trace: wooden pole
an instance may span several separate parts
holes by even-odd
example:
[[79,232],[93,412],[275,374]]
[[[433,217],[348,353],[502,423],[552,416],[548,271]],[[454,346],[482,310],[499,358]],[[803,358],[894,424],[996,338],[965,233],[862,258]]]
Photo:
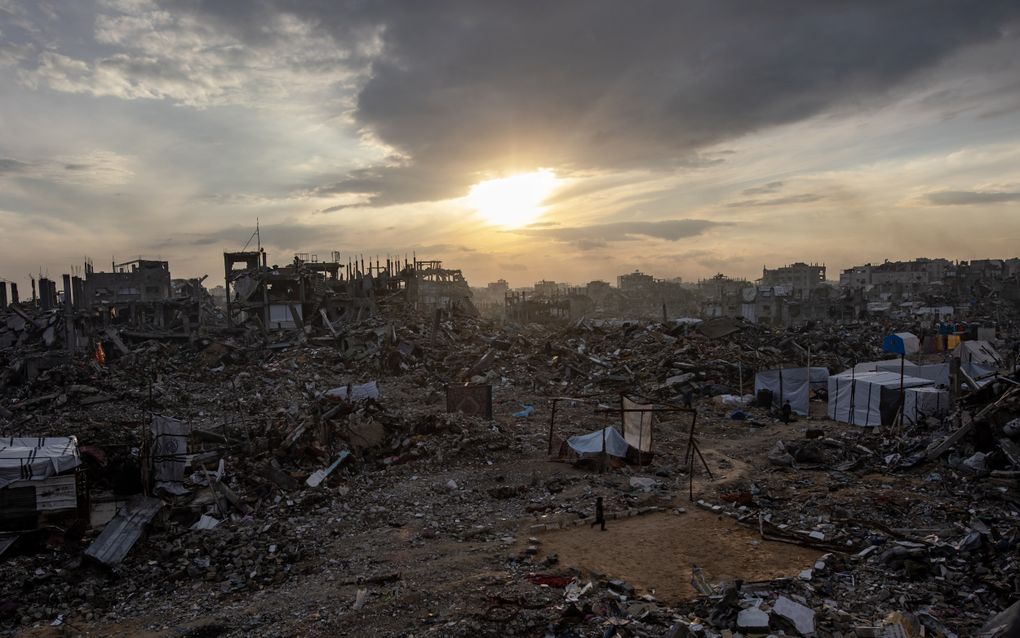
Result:
[[548,440],[548,454],[552,455],[553,451],[554,424],[555,422],[556,410],[558,399],[553,399],[552,401]]

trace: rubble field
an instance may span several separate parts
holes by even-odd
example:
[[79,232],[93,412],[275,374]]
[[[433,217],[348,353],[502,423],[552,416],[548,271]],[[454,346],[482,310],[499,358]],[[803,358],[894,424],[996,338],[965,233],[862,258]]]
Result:
[[[1004,371],[1000,380],[961,394],[946,418],[874,428],[828,420],[823,392],[811,390],[810,417],[784,418],[751,396],[755,370],[798,365],[809,348],[811,363],[835,373],[880,356],[882,327],[866,324],[776,332],[737,322],[707,328],[644,322],[500,325],[469,316],[418,317],[410,313],[261,342],[244,330],[207,331],[188,340],[121,334],[100,360],[92,352],[59,358],[40,340],[19,336],[16,346],[0,351],[0,435],[7,437],[73,437],[79,462],[77,514],[39,513],[32,528],[8,526],[0,560],[0,627],[11,636],[670,636],[1001,636],[986,627],[1016,602],[1020,584],[1017,560],[1020,397]],[[622,393],[655,408],[654,445],[632,442],[626,455],[577,453],[571,438],[614,426],[623,432]],[[452,407],[446,393],[465,384],[491,389],[491,420],[479,395]],[[596,498],[602,498],[606,531],[596,523]]]

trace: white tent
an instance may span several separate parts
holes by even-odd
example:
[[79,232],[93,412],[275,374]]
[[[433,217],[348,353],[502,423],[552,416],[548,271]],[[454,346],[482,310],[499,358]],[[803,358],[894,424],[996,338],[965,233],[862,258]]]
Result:
[[829,378],[828,369],[819,367],[809,368],[792,368],[767,370],[759,372],[755,375],[755,394],[764,389],[770,390],[773,394],[773,405],[778,407],[788,400],[793,411],[798,414],[804,416],[808,415],[809,405],[810,389],[822,389],[826,387]]
[[[904,370],[906,375],[931,381],[937,386],[947,388],[951,386],[950,367],[948,362],[942,363],[918,365],[905,360]],[[900,374],[900,359],[890,359],[890,360],[863,362],[854,366],[853,372],[858,375],[864,372],[884,371]],[[994,372],[994,369],[976,362],[972,363],[964,360],[961,367],[981,386],[988,382],[988,379],[978,380]],[[850,374],[850,370],[840,374]]]
[[987,368],[1001,368],[1003,365],[1003,361],[992,345],[986,341],[963,341],[953,350],[953,356],[960,358],[962,364],[975,364]]
[[588,434],[573,436],[567,440],[567,444],[578,456],[595,455],[602,454],[604,440],[605,444],[605,450],[609,455],[619,457],[626,457],[629,447],[627,442],[614,427],[610,426]]
[[950,398],[948,390],[931,387],[916,387],[905,390],[904,408],[903,419],[905,423],[913,425],[926,418],[937,419],[947,415],[950,411]]
[[[854,366],[853,371],[857,373],[880,371],[893,371],[898,373],[901,367],[901,359],[898,357],[891,359],[861,362]],[[905,359],[902,363],[904,369],[913,375],[913,370],[920,366]]]
[[[836,421],[866,426],[890,425],[897,413],[901,380],[900,374],[887,371],[865,372],[858,374],[852,371],[828,377],[828,417]],[[929,386],[933,383],[927,379],[905,376],[901,379],[904,388]]]

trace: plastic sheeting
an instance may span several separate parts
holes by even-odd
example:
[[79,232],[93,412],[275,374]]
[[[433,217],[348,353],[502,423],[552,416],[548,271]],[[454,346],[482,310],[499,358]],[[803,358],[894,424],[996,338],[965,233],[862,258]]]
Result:
[[948,390],[930,387],[919,387],[905,390],[903,419],[905,423],[913,425],[927,419],[938,419],[948,414],[950,410],[950,399]]
[[[643,452],[652,452],[652,422],[653,418],[652,405],[638,404],[625,397],[622,397],[624,438],[630,446]],[[649,410],[647,411],[630,411],[632,410]]]
[[185,470],[187,463],[187,443],[192,431],[191,425],[165,416],[154,415],[150,428],[153,436],[152,454],[153,474],[156,490],[178,495],[189,493],[183,485]]
[[8,437],[0,439],[0,489],[18,480],[42,480],[73,469],[80,464],[76,437]]
[[605,433],[605,449],[609,455],[623,458],[627,455],[629,444],[614,427],[610,426],[588,434],[575,436],[568,439],[567,444],[574,452],[581,456],[601,454],[603,449],[603,433]]
[[960,343],[953,351],[954,356],[960,358],[962,364],[975,364],[990,369],[995,369],[1003,367],[1003,361],[1001,357],[989,342],[977,340],[979,341],[965,341]]
[[[886,371],[856,373],[851,372],[829,377],[828,384],[828,417],[836,421],[865,426],[890,425],[895,417],[898,407],[901,376],[897,373]],[[927,379],[908,376],[902,378],[904,388],[929,386],[933,383]]]
[[377,381],[371,381],[364,384],[350,386],[349,398],[348,395],[348,386],[342,386],[331,389],[325,392],[326,397],[343,401],[355,402],[370,399],[378,401],[380,397],[380,393]]
[[807,416],[809,412],[810,389],[822,389],[826,387],[829,378],[828,369],[820,367],[811,368],[794,368],[767,370],[759,372],[755,375],[755,395],[764,388],[773,392],[773,405],[780,408],[785,401],[789,400],[792,411],[801,416]]

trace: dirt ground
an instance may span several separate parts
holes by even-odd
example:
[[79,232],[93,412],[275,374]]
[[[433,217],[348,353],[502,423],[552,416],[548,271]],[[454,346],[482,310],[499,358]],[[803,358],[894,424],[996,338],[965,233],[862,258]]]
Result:
[[[280,636],[300,635],[431,636],[477,635],[473,618],[484,618],[491,600],[516,587],[533,587],[508,567],[508,558],[519,553],[541,513],[507,517],[485,492],[498,485],[538,485],[564,480],[569,486],[556,498],[580,503],[573,516],[588,516],[587,505],[594,493],[632,493],[627,482],[632,475],[654,476],[657,468],[671,468],[670,476],[658,478],[670,496],[658,505],[687,508],[685,514],[663,513],[609,521],[606,533],[585,525],[540,535],[541,552],[531,570],[557,572],[570,567],[624,580],[666,602],[692,598],[691,569],[697,563],[710,583],[739,578],[749,582],[797,575],[816,561],[819,552],[788,544],[764,541],[753,531],[695,506],[688,498],[688,479],[681,466],[687,428],[680,420],[659,426],[656,459],[649,468],[624,468],[603,475],[551,460],[544,453],[548,427],[544,419],[521,421],[506,419],[501,424],[541,452],[523,456],[513,448],[493,455],[491,462],[460,466],[431,473],[409,465],[394,468],[373,482],[371,501],[386,505],[388,511],[354,525],[333,523],[331,517],[341,512],[345,499],[336,495],[307,522],[308,544],[314,549],[287,583],[278,587],[236,594],[213,592],[200,583],[185,586],[210,593],[203,602],[181,610],[166,609],[159,620],[135,617],[110,618],[87,623],[72,618],[72,635],[165,637],[237,635]],[[768,466],[766,451],[779,439],[803,438],[806,427],[839,428],[835,423],[813,420],[787,424],[771,422],[763,427],[726,419],[726,410],[706,405],[699,417],[698,439],[714,480],[699,467],[694,480],[695,498],[714,500],[722,493],[768,477],[775,469]],[[430,510],[454,496],[436,493],[435,486],[452,479],[466,486],[474,501],[464,503],[458,514],[490,529],[490,539],[477,542],[426,535]],[[585,413],[571,420],[568,412],[562,427],[564,435],[601,426]],[[395,582],[365,585],[357,579],[366,572],[399,574]],[[35,628],[18,635],[34,637],[59,635],[49,628]],[[352,604],[359,589],[367,589],[367,605],[355,611]],[[550,553],[558,554],[559,564],[546,570],[539,560]],[[404,482],[397,498],[385,486]],[[166,616],[176,613],[178,620],[169,623]]]
[[635,586],[640,593],[651,593],[659,599],[671,602],[695,596],[697,592],[690,583],[693,565],[698,565],[709,582],[738,579],[753,581],[796,576],[800,571],[811,567],[819,556],[818,552],[793,545],[762,540],[757,533],[737,524],[731,519],[698,509],[688,508],[685,514],[657,514],[608,522],[606,531],[585,526],[542,535],[542,549],[545,554],[556,553],[562,565],[575,566],[588,573],[593,571],[625,580]]

